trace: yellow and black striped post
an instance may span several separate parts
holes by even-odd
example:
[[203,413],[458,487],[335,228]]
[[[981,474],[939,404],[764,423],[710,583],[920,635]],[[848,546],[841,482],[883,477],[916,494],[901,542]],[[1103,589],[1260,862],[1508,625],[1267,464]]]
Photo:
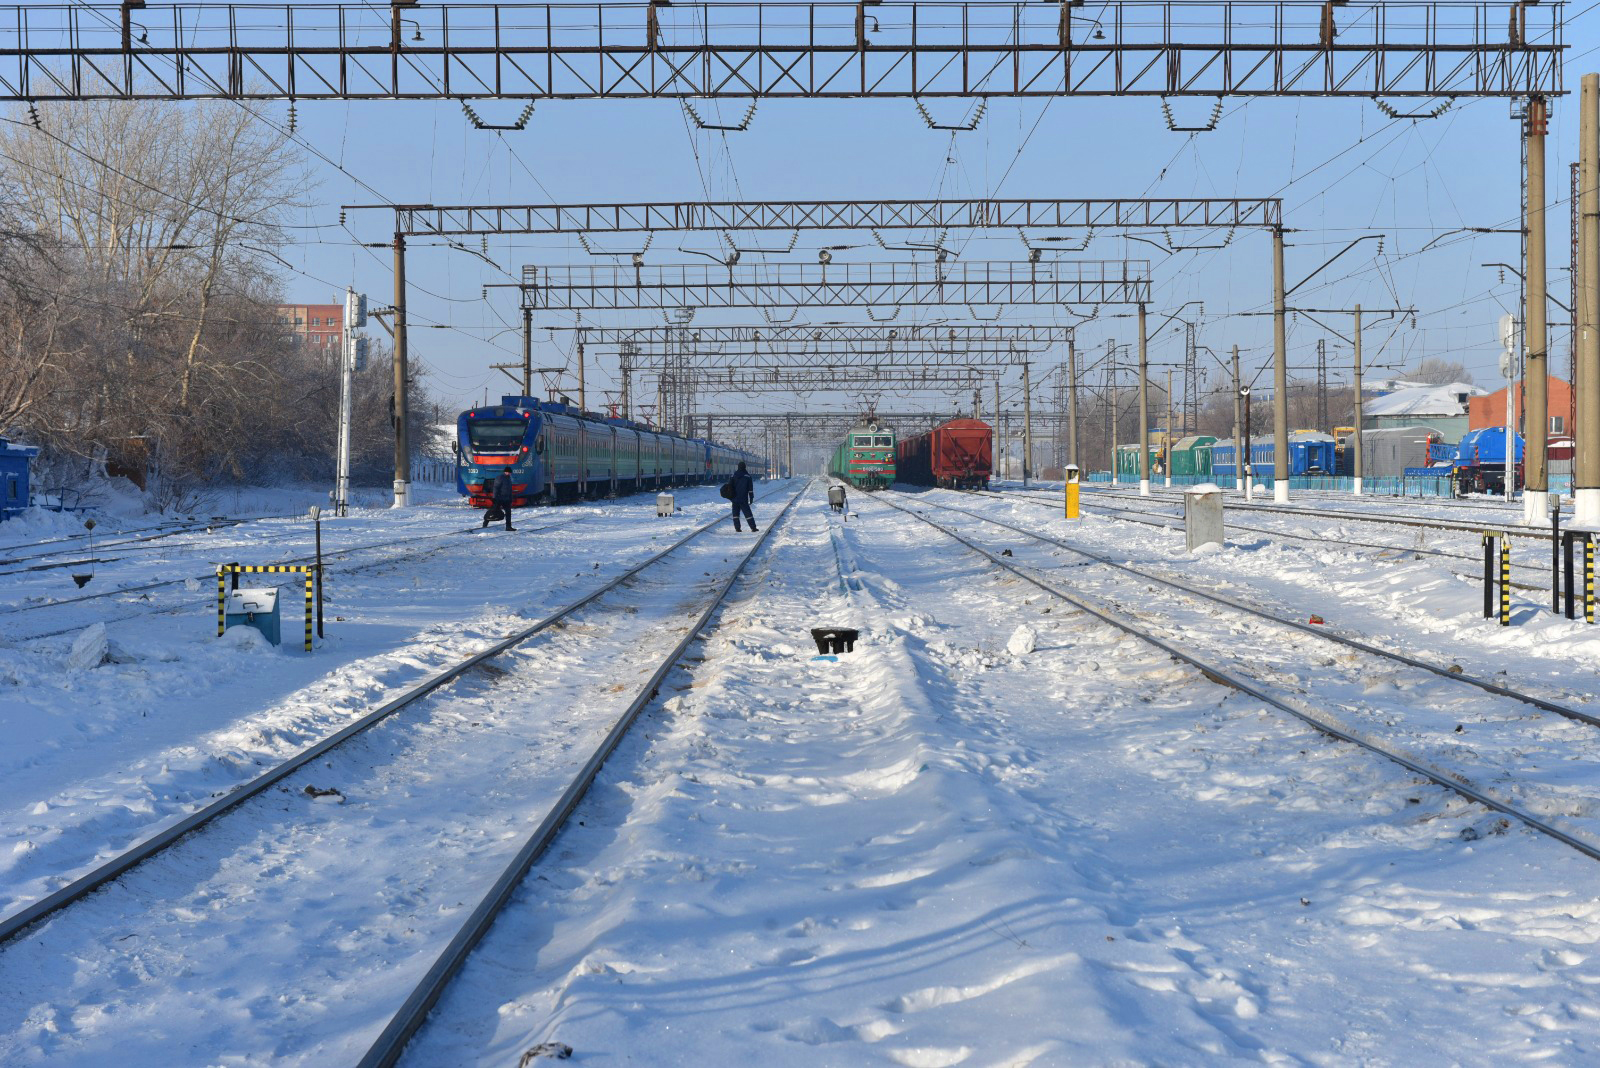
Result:
[[222,637],[225,631],[225,609],[227,565],[219,565],[217,569],[217,617],[218,637]]
[[1584,536],[1584,563],[1583,567],[1584,587],[1584,607],[1586,623],[1593,625],[1595,621],[1595,557],[1594,534],[1586,532]]
[[1499,540],[1499,622],[1501,626],[1510,626],[1510,559],[1509,536],[1501,534]]
[[222,636],[225,630],[225,575],[244,573],[302,573],[304,578],[305,626],[304,650],[310,653],[313,649],[314,604],[313,581],[316,569],[310,566],[288,565],[249,565],[227,564],[218,566],[218,637]]
[[1486,531],[1481,534],[1481,543],[1483,550],[1483,618],[1489,618],[1494,614],[1493,603],[1494,578],[1493,571],[1493,556],[1495,537],[1492,533]]

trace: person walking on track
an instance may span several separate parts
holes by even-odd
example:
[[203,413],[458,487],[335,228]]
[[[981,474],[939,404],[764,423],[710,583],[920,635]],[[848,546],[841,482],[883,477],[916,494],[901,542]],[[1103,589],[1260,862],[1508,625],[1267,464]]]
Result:
[[493,484],[492,491],[492,507],[485,512],[482,526],[486,527],[496,512],[503,513],[506,531],[514,531],[512,524],[512,507],[513,495],[511,479],[508,471],[501,471]]
[[732,517],[736,531],[741,531],[741,514],[748,520],[751,532],[758,531],[751,508],[753,497],[753,481],[747,470],[746,464],[741,461],[730,480],[732,491],[731,501],[732,505]]

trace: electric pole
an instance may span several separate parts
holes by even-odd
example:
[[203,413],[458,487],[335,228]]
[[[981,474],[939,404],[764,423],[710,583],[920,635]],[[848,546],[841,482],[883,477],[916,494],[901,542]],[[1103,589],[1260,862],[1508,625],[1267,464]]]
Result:
[[408,427],[408,364],[405,267],[405,235],[397,230],[394,239],[394,309],[393,412],[395,437],[394,452],[394,492],[393,507],[399,508],[409,506],[410,451]]
[[1024,403],[1022,472],[1023,488],[1027,489],[1031,473],[1032,463],[1031,393],[1030,364],[1026,359],[1023,363],[1023,399]]
[[1244,487],[1244,468],[1240,437],[1242,427],[1241,406],[1243,395],[1241,390],[1239,349],[1235,344],[1232,348],[1232,363],[1234,390],[1234,405],[1233,440],[1235,461],[1235,473],[1236,491],[1242,492]]
[[1167,423],[1165,435],[1165,445],[1163,451],[1163,463],[1164,485],[1169,489],[1172,485],[1172,475],[1173,445],[1174,439],[1172,426],[1173,414],[1172,381],[1173,373],[1169,366],[1167,373],[1166,393],[1167,407]]
[[1362,319],[1361,305],[1354,306],[1354,331],[1353,335],[1354,355],[1353,363],[1354,379],[1353,483],[1353,495],[1362,495],[1363,466],[1363,427],[1364,413],[1363,390]]
[[1148,417],[1149,413],[1147,392],[1148,380],[1148,360],[1146,326],[1146,305],[1140,302],[1137,312],[1137,326],[1139,335],[1138,356],[1139,377],[1138,381],[1139,425],[1139,491],[1141,496],[1149,496],[1150,490],[1149,436]]
[[1069,335],[1068,344],[1068,458],[1067,463],[1074,465],[1078,465],[1078,445],[1077,414],[1078,383],[1075,352],[1075,337]]
[[1289,503],[1289,452],[1285,294],[1283,229],[1279,227],[1272,230],[1274,383],[1274,502]]
[[1524,269],[1526,284],[1525,329],[1526,359],[1524,364],[1525,462],[1524,524],[1542,526],[1549,522],[1547,459],[1549,429],[1548,406],[1547,340],[1546,211],[1545,142],[1548,120],[1547,105],[1543,96],[1529,97],[1526,118],[1527,191],[1526,196],[1527,234]]
[[1590,529],[1600,528],[1600,274],[1593,261],[1600,249],[1600,74],[1585,74],[1581,81],[1580,164],[1580,202],[1579,283],[1577,378],[1575,493],[1574,525]]

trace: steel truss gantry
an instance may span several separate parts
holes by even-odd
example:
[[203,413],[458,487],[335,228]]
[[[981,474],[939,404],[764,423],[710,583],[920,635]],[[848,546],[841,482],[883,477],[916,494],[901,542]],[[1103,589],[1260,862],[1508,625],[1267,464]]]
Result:
[[654,345],[679,342],[686,335],[696,342],[706,344],[797,346],[812,343],[889,343],[964,346],[973,347],[1002,344],[1036,348],[1072,341],[1076,326],[1053,324],[929,324],[774,324],[715,326],[639,326],[609,327],[584,324],[541,327],[548,330],[574,333],[578,341],[596,345]]
[[119,5],[16,5],[0,16],[0,99],[13,102],[71,99],[481,99],[979,97],[1132,96],[1507,97],[1561,93],[1562,3],[1320,1],[1316,0],[1132,0],[1092,11],[1075,3],[766,3],[418,4],[413,2],[257,5],[200,3],[154,6],[133,0]]
[[916,367],[863,364],[852,364],[821,368],[787,367],[757,370],[734,368],[719,369],[703,368],[686,371],[665,367],[644,368],[643,380],[657,382],[657,387],[644,386],[640,396],[687,389],[697,395],[735,393],[740,394],[783,393],[788,394],[840,390],[969,389],[984,387],[1002,376],[1005,368],[997,366],[945,367]]
[[908,263],[784,264],[723,267],[693,264],[626,268],[618,266],[563,266],[538,268],[523,287],[535,308],[578,310],[619,310],[721,307],[892,306],[1055,304],[1148,304],[1151,291],[1149,260],[1105,261]]
[[342,211],[381,210],[394,212],[394,231],[410,237],[445,237],[575,233],[580,234],[671,231],[778,231],[828,229],[940,229],[963,228],[1082,229],[1264,228],[1282,226],[1282,203],[1280,198],[1152,198],[853,200],[805,202],[671,202],[575,205],[346,205]]
[[639,370],[668,365],[684,369],[704,368],[711,369],[739,368],[749,370],[796,367],[821,368],[856,366],[865,363],[888,368],[925,367],[1010,367],[1038,358],[1042,349],[992,347],[987,349],[938,349],[920,348],[898,349],[879,346],[833,347],[824,349],[786,348],[771,350],[747,350],[707,349],[686,341],[683,347],[665,344],[651,348],[637,347],[628,352],[631,365]]

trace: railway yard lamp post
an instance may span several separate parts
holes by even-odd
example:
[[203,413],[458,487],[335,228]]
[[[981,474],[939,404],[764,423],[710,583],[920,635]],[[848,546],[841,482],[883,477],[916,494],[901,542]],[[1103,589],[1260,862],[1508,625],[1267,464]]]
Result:
[[1247,462],[1251,454],[1251,411],[1249,402],[1250,386],[1242,386],[1238,392],[1242,403],[1244,415],[1244,443],[1242,453],[1236,457],[1236,467],[1244,476],[1244,493],[1247,501],[1253,499],[1253,464]]

